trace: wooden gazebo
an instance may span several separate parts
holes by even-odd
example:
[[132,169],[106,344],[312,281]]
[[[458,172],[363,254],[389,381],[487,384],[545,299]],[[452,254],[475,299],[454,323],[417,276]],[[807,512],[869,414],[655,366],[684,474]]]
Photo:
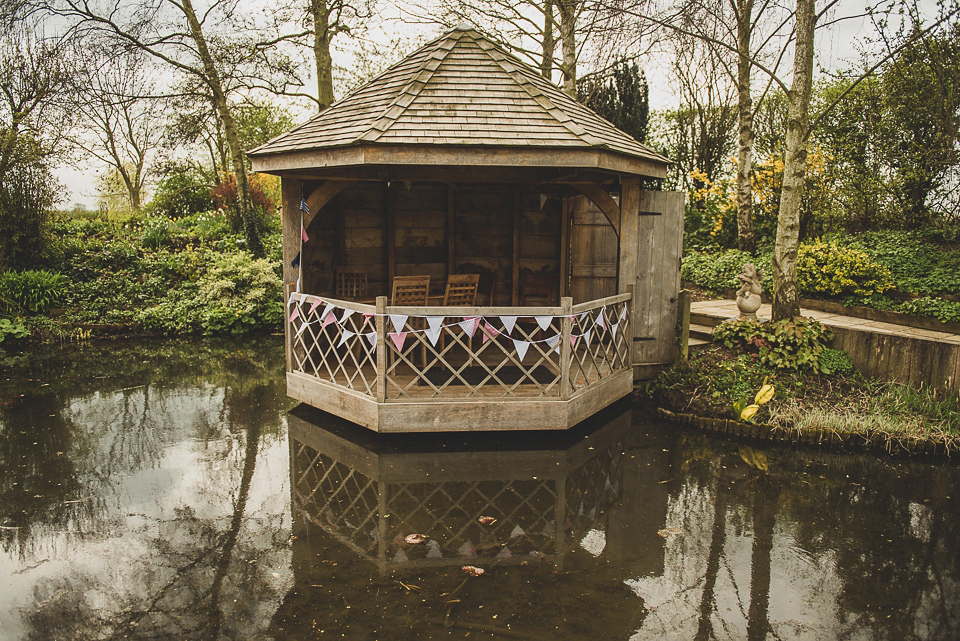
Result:
[[[378,431],[567,429],[630,392],[635,379],[673,359],[682,225],[682,193],[641,190],[642,181],[664,177],[669,160],[620,131],[472,29],[463,26],[438,38],[306,123],[250,152],[254,170],[282,177],[288,393],[294,398]],[[427,289],[413,302],[402,294],[411,281]]]

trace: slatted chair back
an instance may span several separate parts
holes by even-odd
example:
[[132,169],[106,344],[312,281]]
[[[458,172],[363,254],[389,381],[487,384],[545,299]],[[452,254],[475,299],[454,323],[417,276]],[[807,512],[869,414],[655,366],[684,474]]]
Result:
[[424,275],[422,276],[396,276],[393,280],[391,300],[391,306],[426,306],[428,302],[428,298],[430,283],[430,275]]
[[443,306],[474,306],[476,303],[477,291],[479,280],[479,274],[453,274],[448,276],[444,295]]
[[519,306],[551,306],[557,303],[557,292],[555,288],[555,278],[553,274],[549,274],[529,272],[524,272],[521,277],[520,295]]
[[367,297],[367,275],[365,271],[346,268],[337,268],[335,278],[335,297],[346,300],[353,300]]

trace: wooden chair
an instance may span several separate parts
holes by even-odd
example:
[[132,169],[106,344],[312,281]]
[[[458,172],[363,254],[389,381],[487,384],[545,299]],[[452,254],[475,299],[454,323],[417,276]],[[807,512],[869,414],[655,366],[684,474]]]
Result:
[[355,300],[367,297],[367,275],[365,271],[359,270],[354,270],[344,267],[339,267],[336,269],[335,282],[335,297],[344,300]]
[[479,274],[450,274],[447,279],[446,287],[443,302],[443,306],[476,306],[477,291],[479,280]]
[[[427,306],[430,286],[430,275],[421,276],[395,276],[392,284],[391,306]],[[413,329],[423,329],[423,321],[411,319],[408,322]],[[422,364],[426,363],[426,347],[422,345],[420,350]]]
[[393,279],[391,299],[391,306],[426,306],[428,303],[428,299],[430,284],[430,275],[422,276],[397,276]]
[[557,291],[555,287],[555,276],[552,274],[525,272],[521,276],[519,306],[555,306],[558,301],[556,295]]

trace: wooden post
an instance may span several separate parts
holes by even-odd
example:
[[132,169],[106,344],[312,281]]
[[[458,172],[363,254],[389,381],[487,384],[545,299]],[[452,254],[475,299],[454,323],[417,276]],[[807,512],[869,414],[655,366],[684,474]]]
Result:
[[385,184],[385,202],[387,225],[387,254],[388,272],[387,291],[389,292],[396,274],[396,211],[395,192],[391,191],[389,182]]
[[385,316],[387,301],[387,296],[378,296],[376,299],[376,308],[375,317],[377,337],[376,348],[376,366],[377,370],[376,397],[378,403],[384,402],[386,397],[386,364],[387,360],[386,355],[386,346],[385,342],[386,336],[386,320]]
[[561,360],[560,364],[561,372],[561,401],[569,400],[571,393],[570,371],[572,359],[572,347],[571,343],[572,325],[571,317],[572,313],[573,300],[570,296],[561,298],[561,306],[563,309],[563,315],[561,321],[562,335],[560,348]]
[[638,219],[640,199],[639,178],[621,178],[621,223],[619,249],[618,282],[618,293],[624,293],[628,291],[628,286],[635,286],[638,274],[639,228],[639,223]]
[[289,322],[290,308],[289,303],[290,297],[294,290],[294,283],[284,283],[284,315],[283,319],[284,325],[285,349],[286,372],[292,371],[292,338],[291,323]]
[[561,252],[560,275],[561,282],[560,287],[560,297],[570,296],[570,281],[571,275],[570,256],[571,206],[569,198],[563,198],[561,205]]
[[685,363],[688,359],[689,353],[689,336],[690,324],[691,302],[691,293],[687,290],[682,290],[679,294],[680,319],[679,344],[679,360]]
[[[288,283],[295,283],[299,272],[297,268],[291,267],[291,263],[299,250],[301,244],[300,225],[300,202],[302,195],[302,181],[284,176],[281,180],[281,194],[282,206],[281,210],[282,226],[283,282]],[[284,304],[288,303],[286,298]]]
[[512,263],[512,306],[516,307],[519,303],[520,273],[520,268],[519,264],[520,256],[519,246],[520,242],[521,204],[521,196],[514,187],[513,194],[513,221],[514,225],[513,234]]
[[446,185],[447,193],[447,234],[448,256],[447,274],[454,274],[456,270],[455,235],[454,192],[454,185],[449,183]]

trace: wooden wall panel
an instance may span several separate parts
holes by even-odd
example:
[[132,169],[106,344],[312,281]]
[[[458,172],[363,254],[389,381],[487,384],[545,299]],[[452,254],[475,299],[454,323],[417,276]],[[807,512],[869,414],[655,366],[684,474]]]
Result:
[[614,230],[605,216],[596,205],[582,196],[569,199],[571,209],[570,268],[570,292],[575,304],[617,294],[618,273],[618,239]]
[[474,269],[480,272],[494,273],[495,281],[496,305],[509,305],[512,286],[513,209],[512,190],[509,185],[465,185],[459,184],[453,187],[451,197],[455,220],[454,256],[455,264],[454,271],[464,273]]

